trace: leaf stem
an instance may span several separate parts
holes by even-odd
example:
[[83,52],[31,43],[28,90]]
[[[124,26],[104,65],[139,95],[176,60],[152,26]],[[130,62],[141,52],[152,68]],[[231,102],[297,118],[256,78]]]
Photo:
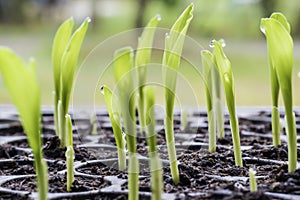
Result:
[[280,125],[280,116],[279,112],[278,107],[273,106],[272,111],[272,132],[273,138],[272,136],[273,144],[276,147],[280,145],[281,144],[280,135],[281,126]]

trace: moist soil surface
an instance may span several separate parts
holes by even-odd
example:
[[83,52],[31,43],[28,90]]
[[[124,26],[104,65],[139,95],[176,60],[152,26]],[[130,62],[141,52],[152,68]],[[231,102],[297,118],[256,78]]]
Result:
[[[169,169],[165,138],[162,119],[157,121],[157,140],[159,147],[159,152],[164,164],[163,170],[164,192],[175,194],[177,199],[281,199],[269,196],[264,192],[273,192],[278,193],[300,195],[300,168],[293,173],[288,173],[287,164],[281,161],[287,161],[288,153],[286,139],[282,139],[280,147],[272,147],[271,121],[270,113],[262,111],[244,117],[239,117],[241,145],[248,148],[242,149],[243,167],[235,166],[228,115],[225,119],[225,137],[216,139],[218,146],[215,153],[209,153],[205,144],[208,143],[207,122],[205,113],[195,113],[190,116],[187,127],[183,128],[180,125],[180,115],[175,115],[175,137],[180,176],[180,184],[174,186]],[[107,187],[111,184],[104,180],[104,176],[115,176],[120,179],[128,179],[127,173],[118,170],[117,155],[114,138],[107,114],[97,115],[99,127],[96,135],[90,135],[91,127],[88,119],[82,120],[74,131],[75,171],[83,174],[76,176],[72,192],[83,192]],[[53,130],[48,128],[53,126],[53,116],[49,113],[43,116],[43,151],[48,164],[49,175],[49,192],[65,192],[66,184],[65,174],[60,172],[66,169],[65,156],[66,148],[60,148],[60,143]],[[0,176],[19,175],[34,175],[33,157],[28,147],[27,139],[19,139],[0,144]],[[151,192],[149,166],[147,156],[146,138],[138,130],[137,149],[138,153],[145,158],[140,163],[140,192]],[[0,119],[0,136],[4,137],[13,136],[25,136],[22,128],[14,115],[14,119]],[[7,182],[2,186],[13,190],[36,191],[36,182],[34,176]],[[120,189],[126,194],[96,194],[85,197],[89,199],[127,199],[126,191],[127,183],[125,182]],[[250,192],[249,188],[248,171],[250,167],[256,169],[258,192]],[[13,197],[8,194],[0,193],[2,199],[9,199]],[[300,124],[299,116],[296,112],[296,122]],[[115,159],[107,164],[104,159]],[[151,199],[141,194],[140,199]],[[298,146],[298,163],[300,160],[300,150]],[[283,128],[282,135],[286,132]],[[16,199],[28,199],[21,197]],[[99,162],[94,163],[98,158]],[[81,165],[76,168],[76,164]]]

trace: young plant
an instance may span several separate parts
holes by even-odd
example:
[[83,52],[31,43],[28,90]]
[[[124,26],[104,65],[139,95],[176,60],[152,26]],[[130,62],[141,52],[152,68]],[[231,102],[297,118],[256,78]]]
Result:
[[104,85],[100,88],[101,92],[104,96],[105,101],[108,111],[113,130],[114,135],[116,142],[116,143],[118,150],[118,160],[119,170],[124,171],[126,168],[126,152],[125,145],[126,143],[122,133],[122,128],[120,118],[120,106],[118,101],[117,98],[108,87]]
[[91,134],[93,135],[97,135],[97,118],[96,113],[92,113],[90,117],[91,130]]
[[207,114],[208,123],[209,141],[209,152],[213,153],[214,152],[216,151],[216,122],[214,110],[214,103],[213,105],[214,99],[214,91],[213,87],[214,81],[213,74],[215,66],[214,65],[214,61],[213,54],[207,50],[203,50],[202,52],[201,50],[202,63],[203,69],[203,73],[205,85],[206,94]]
[[177,71],[180,65],[180,62],[182,50],[186,33],[193,17],[193,3],[186,8],[176,21],[172,27],[170,31],[166,36],[165,41],[165,47],[162,64],[163,64],[163,75],[165,90],[165,103],[166,109],[165,128],[165,132],[168,150],[168,152],[172,177],[174,183],[177,184],[179,183],[179,176],[177,159],[175,146],[173,117],[175,96],[176,83],[177,75]]
[[180,128],[183,132],[184,131],[187,129],[189,121],[188,123],[188,112],[187,110],[183,108],[181,111],[180,120]]
[[[66,146],[66,141],[65,122],[65,116],[68,112],[69,103],[74,79],[75,71],[81,46],[88,27],[88,24],[90,20],[89,18],[85,19],[85,20],[77,30],[72,34],[72,30],[74,25],[74,21],[73,18],[68,18],[59,28],[56,33],[53,44],[52,53],[52,59],[54,79],[54,113],[56,128],[56,132],[59,137],[61,141],[61,146],[64,147]],[[61,108],[58,108],[59,101],[61,101]]]
[[151,182],[151,186],[152,194],[151,199],[154,200],[161,200],[162,198],[163,185],[162,172],[162,165],[161,161],[159,157],[157,146],[157,135],[155,129],[156,124],[154,107],[155,103],[154,92],[154,88],[149,86],[143,88],[143,90],[145,98],[145,104],[146,108],[145,113],[146,125],[147,129],[146,133],[148,148],[148,153],[150,160]]
[[214,40],[213,42],[214,48],[214,61],[218,69],[225,92],[226,100],[226,101],[230,117],[230,121],[234,151],[235,163],[238,166],[243,166],[240,145],[240,141],[239,128],[238,119],[236,114],[235,101],[235,95],[234,80],[230,62],[226,56],[223,51],[222,45],[222,41],[218,41]]
[[66,133],[68,134],[67,141],[67,149],[65,153],[66,158],[67,170],[67,191],[70,192],[71,190],[72,185],[74,181],[74,165],[75,153],[73,147],[73,136],[72,123],[71,118],[69,114],[68,114],[65,116],[66,120]]
[[[287,125],[286,130],[288,138],[288,152],[289,172],[295,171],[297,166],[297,136],[295,122],[295,118],[293,110],[292,87],[292,79],[293,57],[293,42],[292,38],[290,34],[290,26],[287,20],[283,14],[279,13],[273,13],[270,18],[262,18],[260,26],[261,30],[265,35],[267,40],[269,60],[271,68],[271,82],[273,94],[273,106],[275,107],[274,103],[278,102],[278,92],[280,88],[283,99],[285,109],[286,119],[286,123]],[[279,133],[274,134],[274,144],[280,144],[280,137]],[[277,127],[277,120],[273,120],[273,126]],[[278,110],[273,113],[277,115]]]
[[0,71],[2,75],[3,80],[20,115],[21,122],[27,136],[34,158],[34,164],[37,177],[37,184],[39,196],[39,199],[47,199],[48,187],[48,176],[47,165],[43,158],[42,148],[41,131],[40,122],[41,124],[40,97],[40,91],[37,80],[35,74],[36,71],[34,59],[33,61],[32,59],[27,67],[22,60],[13,52],[11,50],[4,47],[0,47]]
[[133,68],[133,49],[130,47],[125,47],[116,51],[114,57],[114,74],[117,90],[118,98],[120,102],[121,113],[124,123],[127,145],[129,155],[128,172],[129,176],[128,179],[129,199],[134,200],[138,199],[138,185],[139,181],[138,177],[139,171],[139,162],[136,153],[136,128],[135,105],[135,98],[133,78],[132,74]]
[[152,18],[144,29],[142,34],[139,38],[138,41],[138,45],[135,58],[135,66],[137,69],[137,76],[138,92],[137,90],[138,96],[138,109],[139,123],[141,128],[141,132],[142,134],[145,130],[145,125],[144,112],[145,108],[144,103],[143,88],[146,82],[147,66],[147,64],[149,64],[151,56],[152,50],[152,45],[155,31],[158,23],[161,19],[160,15],[156,15],[156,16]]
[[257,191],[257,187],[256,176],[255,178],[256,171],[254,169],[250,168],[249,170],[249,174],[250,190],[251,192],[255,192]]

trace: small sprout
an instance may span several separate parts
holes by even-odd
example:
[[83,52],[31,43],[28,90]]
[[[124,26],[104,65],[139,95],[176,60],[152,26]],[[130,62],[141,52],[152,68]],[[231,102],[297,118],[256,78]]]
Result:
[[163,187],[162,170],[162,165],[161,161],[159,157],[157,146],[157,134],[155,130],[156,122],[155,115],[155,111],[154,107],[155,103],[154,92],[154,88],[150,86],[146,86],[148,87],[144,87],[145,104],[146,108],[145,113],[146,125],[147,129],[146,133],[148,149],[148,153],[150,161],[151,181],[151,186],[152,194],[151,199],[154,200],[160,200],[162,196]]
[[[87,30],[90,19],[88,18],[84,21],[78,29],[72,34],[72,30],[74,25],[74,21],[73,18],[68,18],[59,28],[56,33],[53,43],[52,53],[52,57],[54,80],[54,108],[55,108],[54,112],[56,127],[57,134],[60,138],[62,147],[66,147],[66,135],[64,127],[65,127],[65,116],[68,112],[69,104],[74,80],[76,65],[77,67],[78,58],[81,46]],[[58,102],[61,101],[61,114],[58,113]],[[57,115],[61,115],[64,117],[60,117],[61,121],[58,120],[59,116]]]
[[[269,58],[271,73],[271,82],[272,90],[276,91],[272,93],[273,99],[273,107],[277,106],[279,89],[280,88],[283,99],[285,110],[287,127],[286,130],[288,138],[288,152],[289,172],[294,172],[297,167],[297,136],[295,122],[295,118],[293,110],[292,79],[293,57],[293,42],[292,38],[290,34],[290,26],[287,20],[283,14],[279,13],[273,13],[270,18],[263,18],[260,25],[261,31],[265,34],[267,41]],[[273,133],[274,137],[274,145],[280,143],[280,137],[279,133]],[[272,123],[278,123],[278,120],[273,120]],[[280,125],[273,124],[275,127]],[[278,110],[273,113],[277,114]]]
[[166,109],[165,128],[165,132],[168,150],[168,152],[172,177],[174,183],[177,184],[179,183],[179,175],[177,159],[175,146],[174,135],[174,129],[173,118],[174,110],[175,92],[177,75],[177,71],[180,65],[181,54],[182,52],[185,36],[191,21],[193,17],[193,4],[190,4],[183,12],[176,21],[172,27],[169,34],[166,35],[165,42],[165,48],[163,56],[163,77],[165,89],[165,103]]
[[135,98],[133,78],[132,74],[133,66],[133,49],[130,47],[124,47],[124,48],[117,50],[114,55],[114,73],[115,81],[117,85],[117,91],[119,102],[120,100],[121,113],[124,123],[127,144],[129,156],[128,171],[129,176],[128,179],[129,199],[131,200],[138,199],[139,179],[138,180],[139,168],[139,162],[136,153],[136,128],[135,105]]
[[96,113],[92,113],[90,117],[91,132],[92,135],[97,135],[97,118]]
[[213,103],[214,101],[214,92],[213,88],[214,80],[213,74],[215,66],[214,65],[213,54],[206,50],[202,50],[201,53],[203,69],[204,78],[206,93],[207,114],[208,123],[209,141],[209,152],[212,153],[216,151],[216,122]]
[[20,115],[21,122],[28,139],[34,158],[34,164],[37,177],[37,184],[39,196],[39,199],[47,199],[48,187],[48,178],[47,163],[43,159],[42,147],[41,132],[41,128],[40,124],[41,122],[40,99],[40,89],[35,74],[36,73],[35,64],[34,60],[31,61],[27,67],[22,60],[12,51],[9,49],[4,47],[0,47],[0,72],[2,75],[3,81],[6,86],[17,109]]
[[142,134],[145,130],[145,125],[144,112],[145,108],[144,103],[143,88],[146,82],[147,66],[147,64],[149,64],[151,56],[152,50],[152,45],[155,31],[158,23],[161,19],[159,15],[157,15],[151,19],[148,23],[143,32],[141,36],[138,40],[138,45],[135,58],[135,67],[137,68],[137,72],[138,92],[137,90],[138,96],[138,109],[139,123],[141,128],[141,132]]
[[225,91],[226,101],[230,117],[230,121],[234,151],[235,164],[238,166],[243,166],[240,145],[240,141],[239,128],[238,119],[236,114],[235,101],[235,95],[234,80],[231,68],[231,64],[230,62],[224,53],[222,47],[222,43],[218,41],[214,40],[213,42],[214,46],[214,60],[219,72],[223,86]]
[[67,114],[65,117],[66,119],[66,133],[68,134],[67,145],[67,149],[65,153],[66,158],[67,172],[67,191],[70,192],[71,190],[72,185],[74,181],[74,165],[75,153],[73,147],[73,136],[72,123],[70,115]]
[[122,133],[122,128],[120,120],[120,108],[119,103],[116,96],[114,95],[108,87],[104,85],[105,86],[101,86],[101,92],[104,96],[105,101],[108,111],[113,130],[114,135],[116,142],[116,143],[118,150],[118,156],[119,170],[124,171],[126,168],[126,152],[125,145],[126,143]]
[[250,187],[250,191],[252,192],[256,192],[257,190],[257,184],[255,174],[256,176],[256,171],[254,169],[250,168],[249,171],[249,175]]
[[180,117],[181,117],[180,124],[180,128],[183,132],[184,131],[187,129],[188,125],[188,113],[186,109],[182,109]]

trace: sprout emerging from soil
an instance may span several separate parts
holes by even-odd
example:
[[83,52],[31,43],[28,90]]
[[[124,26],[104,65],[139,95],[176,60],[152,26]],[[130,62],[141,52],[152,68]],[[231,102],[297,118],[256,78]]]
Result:
[[71,190],[72,185],[74,181],[74,165],[75,153],[73,147],[73,136],[72,123],[70,115],[67,114],[65,117],[66,119],[66,133],[68,134],[67,141],[67,149],[65,153],[66,158],[67,170],[67,191],[70,192]]
[[255,178],[256,171],[254,169],[250,168],[249,170],[249,174],[250,190],[251,192],[255,192],[257,191],[257,187],[256,176]]
[[208,123],[209,141],[209,152],[212,153],[216,151],[216,122],[214,110],[214,103],[213,105],[214,99],[214,94],[213,96],[214,91],[213,87],[214,81],[213,73],[215,68],[213,54],[207,50],[203,50],[202,52],[201,50],[202,62],[205,85],[206,93],[207,114]]
[[125,145],[126,143],[122,133],[122,128],[120,118],[121,118],[121,114],[119,102],[117,98],[108,87],[104,85],[105,86],[101,86],[101,92],[104,96],[105,101],[108,111],[110,120],[112,124],[113,131],[116,143],[118,150],[118,160],[119,170],[124,171],[126,168],[126,150]]
[[146,105],[145,116],[147,128],[146,134],[148,147],[148,153],[150,161],[151,180],[152,200],[160,200],[162,196],[163,187],[162,170],[162,165],[161,161],[159,157],[157,146],[157,134],[155,130],[156,122],[155,115],[155,111],[154,107],[155,103],[154,92],[154,88],[150,86],[146,86],[148,87],[144,87],[145,103]]
[[179,184],[179,176],[177,159],[175,147],[174,134],[173,114],[174,110],[175,92],[176,87],[177,71],[180,65],[180,62],[182,50],[186,33],[193,17],[193,3],[187,7],[179,17],[172,27],[169,34],[166,35],[165,42],[165,48],[163,58],[163,78],[165,86],[165,103],[166,111],[165,126],[166,138],[170,163],[172,177],[175,184]]
[[[79,28],[72,34],[72,30],[74,25],[74,21],[73,18],[70,18],[61,25],[57,31],[53,42],[52,55],[52,59],[54,79],[54,113],[56,128],[56,133],[59,137],[61,141],[61,146],[64,147],[66,146],[66,137],[65,127],[66,125],[65,116],[68,112],[69,103],[74,79],[75,71],[81,46],[87,30],[90,18],[85,19]],[[59,101],[61,101],[61,109],[58,108]]]
[[22,125],[23,126],[29,142],[34,158],[34,164],[37,177],[37,184],[39,196],[39,199],[47,199],[48,187],[48,176],[47,165],[43,158],[42,148],[41,131],[40,122],[41,124],[40,97],[40,89],[35,74],[36,70],[34,60],[32,60],[27,67],[22,60],[13,52],[11,50],[4,47],[0,47],[0,72],[2,76],[4,82],[19,113]]
[[92,135],[97,135],[97,118],[96,113],[93,112],[90,117],[91,132]]
[[[286,130],[288,138],[288,152],[289,172],[295,171],[297,166],[297,136],[295,122],[295,118],[293,110],[292,80],[293,56],[293,42],[292,38],[290,34],[290,26],[287,20],[283,14],[279,13],[273,13],[270,18],[263,18],[260,25],[261,31],[265,34],[267,41],[269,58],[271,73],[271,80],[273,101],[273,106],[275,107],[278,100],[278,94],[280,88],[283,99],[285,110],[286,125]],[[273,132],[274,140],[274,146],[280,144],[280,136],[278,132]],[[277,127],[277,120],[273,120],[273,126]],[[271,114],[277,115],[278,110]]]
[[222,41],[218,41],[214,40],[213,42],[214,48],[214,60],[219,72],[223,86],[225,91],[226,101],[230,117],[230,121],[234,151],[235,163],[238,166],[243,166],[240,145],[240,141],[239,128],[238,119],[236,114],[235,101],[235,95],[234,80],[230,62],[226,56],[223,51],[222,45]]
[[137,75],[138,87],[139,87],[137,92],[138,100],[138,109],[139,123],[141,128],[141,132],[144,132],[145,126],[144,111],[145,109],[143,92],[143,88],[146,82],[146,73],[147,75],[146,67],[150,60],[152,51],[152,45],[156,27],[161,18],[159,15],[157,15],[151,19],[148,23],[146,27],[145,27],[141,36],[138,40],[138,45],[136,53],[135,62],[135,67],[137,67]]
[[135,98],[133,78],[132,74],[133,66],[133,49],[130,47],[124,47],[124,48],[117,50],[114,55],[114,74],[115,80],[117,84],[117,91],[119,102],[120,100],[121,113],[124,123],[127,144],[129,156],[128,171],[129,176],[128,178],[129,200],[138,199],[138,189],[139,181],[138,177],[139,171],[139,162],[136,153],[136,127],[135,104]]

